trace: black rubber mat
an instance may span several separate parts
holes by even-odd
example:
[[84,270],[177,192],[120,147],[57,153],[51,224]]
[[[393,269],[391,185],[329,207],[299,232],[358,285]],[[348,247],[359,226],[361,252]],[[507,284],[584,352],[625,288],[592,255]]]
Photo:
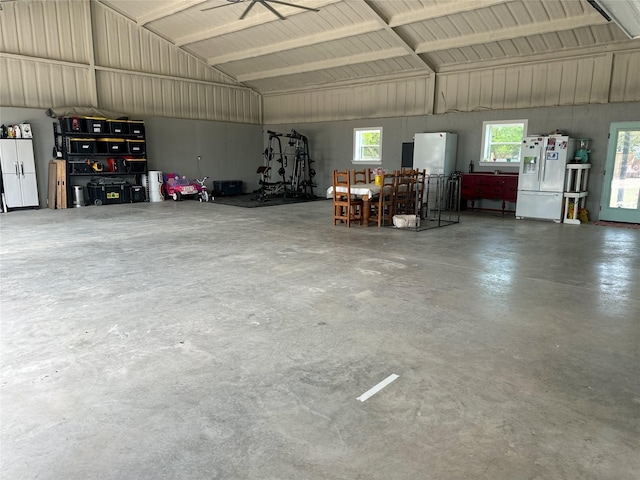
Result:
[[281,196],[267,198],[265,201],[260,201],[256,200],[256,195],[252,193],[253,194],[248,194],[228,196],[216,196],[213,202],[214,203],[246,208],[252,208],[300,203],[321,200],[325,200],[325,198],[319,197],[310,198],[298,197],[288,197],[284,198]]

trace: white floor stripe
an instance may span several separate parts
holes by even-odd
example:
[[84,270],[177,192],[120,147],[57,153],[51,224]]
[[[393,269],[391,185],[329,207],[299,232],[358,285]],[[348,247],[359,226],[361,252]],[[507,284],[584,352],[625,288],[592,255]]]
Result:
[[363,402],[387,386],[398,378],[400,376],[396,374],[391,374],[385,379],[367,391],[357,398],[360,402]]

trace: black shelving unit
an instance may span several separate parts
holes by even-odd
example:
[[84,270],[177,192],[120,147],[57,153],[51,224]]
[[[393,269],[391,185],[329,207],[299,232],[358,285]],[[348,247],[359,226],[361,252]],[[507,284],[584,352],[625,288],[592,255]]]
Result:
[[[69,116],[60,118],[53,124],[55,143],[55,157],[66,159],[67,198],[74,198],[74,187],[82,186],[86,201],[99,205],[147,200],[142,187],[142,176],[148,173],[146,153],[146,139],[144,122],[137,120],[109,119],[100,117]],[[97,190],[96,185],[102,187]]]

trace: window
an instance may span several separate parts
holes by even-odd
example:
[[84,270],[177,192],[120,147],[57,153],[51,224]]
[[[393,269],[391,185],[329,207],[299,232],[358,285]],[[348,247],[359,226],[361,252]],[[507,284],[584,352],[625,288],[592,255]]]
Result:
[[371,128],[354,128],[354,153],[353,162],[372,164],[382,164],[382,127],[373,127]]
[[520,161],[520,151],[523,138],[527,135],[527,120],[513,120],[511,121],[489,121],[483,122],[483,134],[481,162],[500,163],[514,163],[518,164]]

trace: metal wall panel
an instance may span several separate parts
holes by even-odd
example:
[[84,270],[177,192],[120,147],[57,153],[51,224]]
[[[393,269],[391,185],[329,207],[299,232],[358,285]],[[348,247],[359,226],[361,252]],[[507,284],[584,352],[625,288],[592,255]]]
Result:
[[127,112],[133,114],[180,118],[187,118],[257,124],[261,123],[261,102],[260,95],[248,89],[231,88],[199,82],[131,74],[114,71],[98,71],[96,76],[99,105],[104,109]]
[[140,27],[130,20],[98,2],[93,2],[92,7],[93,28],[95,59],[97,65],[131,71],[136,71],[237,85],[241,85],[224,74],[213,69],[200,60],[176,47],[167,41]]
[[18,58],[11,58],[0,56],[0,105],[5,106],[40,108],[46,108],[58,106],[91,106],[90,83],[89,72],[87,68],[34,61]]
[[611,53],[586,57],[513,66],[499,67],[491,69],[441,74],[437,77],[435,113],[462,112],[546,106],[575,105],[591,103],[607,103],[608,99],[611,67]]
[[408,79],[353,86],[287,94],[264,96],[265,124],[317,122],[364,118],[376,118],[424,115],[429,112],[432,104],[429,85],[431,80],[428,76]]
[[3,10],[0,14],[0,51],[8,53],[80,63],[89,63],[89,50],[91,43],[87,35],[88,1],[47,1],[33,2],[17,1],[3,3]]
[[259,94],[209,66],[98,2],[57,0],[59,1],[8,2],[0,17],[0,105],[45,108],[59,106],[89,106],[141,115],[158,115],[257,124],[261,122],[261,99]]
[[640,101],[640,50],[635,51],[615,53],[613,63],[611,85],[610,102],[635,102]]

